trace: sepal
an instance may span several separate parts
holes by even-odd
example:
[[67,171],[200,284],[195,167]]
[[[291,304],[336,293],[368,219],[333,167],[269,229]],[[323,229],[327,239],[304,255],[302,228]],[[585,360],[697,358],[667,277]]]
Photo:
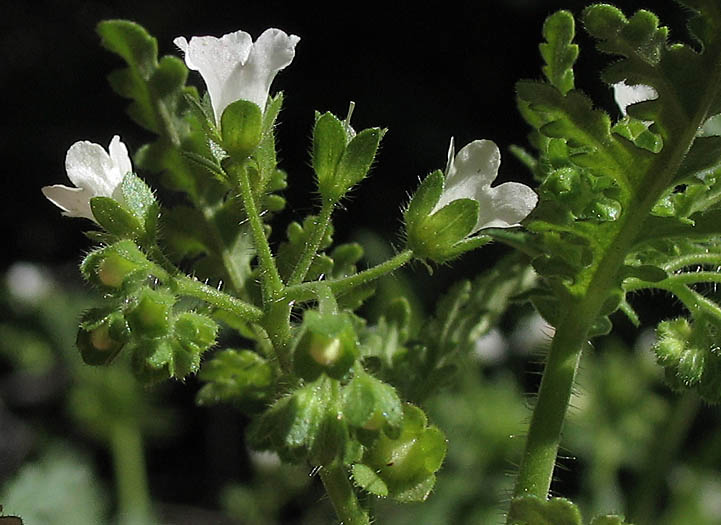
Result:
[[246,411],[253,412],[263,407],[272,390],[274,376],[272,368],[269,362],[255,352],[248,350],[227,349],[217,353],[204,365],[199,374],[199,379],[208,383],[201,388],[196,397],[196,402],[200,405],[207,405],[228,402],[236,404]]
[[245,159],[252,153],[261,141],[263,128],[263,115],[260,107],[255,103],[244,100],[238,100],[227,106],[221,118],[221,134],[223,147],[233,159]]
[[124,287],[129,282],[141,281],[150,274],[151,264],[145,255],[132,240],[121,240],[112,245],[95,250],[86,256],[80,266],[80,270],[85,279],[105,290],[118,290]]
[[176,299],[175,295],[162,290],[155,290],[148,288],[144,288],[136,299],[135,304],[125,316],[135,337],[142,339],[155,339],[164,337],[170,334],[172,329],[171,312]]
[[323,314],[313,310],[309,310],[304,313],[304,318],[293,353],[293,363],[296,374],[308,381],[314,381],[323,373],[335,379],[341,379],[346,375],[358,356],[358,351],[355,331],[350,317],[346,314]]
[[446,453],[446,439],[437,427],[427,425],[427,419],[422,410],[406,403],[403,408],[403,427],[397,438],[393,439],[381,433],[371,447],[365,451],[362,461],[353,465],[352,472],[354,481],[362,488],[373,494],[380,496],[388,496],[402,502],[425,501],[435,483],[435,472],[439,470]]
[[101,309],[91,309],[83,315],[78,332],[76,342],[84,362],[89,365],[107,365],[115,358],[128,340],[129,336],[129,328],[121,313],[113,310]]

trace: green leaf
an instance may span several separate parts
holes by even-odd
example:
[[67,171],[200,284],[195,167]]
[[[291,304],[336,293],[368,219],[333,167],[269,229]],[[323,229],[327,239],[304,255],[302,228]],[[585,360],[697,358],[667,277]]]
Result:
[[683,181],[688,178],[695,177],[702,180],[709,175],[713,174],[721,168],[721,137],[717,136],[712,136],[708,137],[697,137],[688,153],[686,155],[676,175],[675,180],[679,182]]
[[567,11],[559,11],[546,19],[543,28],[543,35],[547,42],[539,45],[541,54],[546,64],[543,68],[544,74],[550,83],[554,86],[564,95],[574,88],[574,79],[573,66],[578,56],[579,50],[577,45],[572,43],[575,32],[573,15]]
[[544,500],[534,496],[523,496],[512,499],[508,519],[509,525],[582,525],[582,520],[580,512],[576,506],[569,500],[561,498],[553,498],[549,500]]

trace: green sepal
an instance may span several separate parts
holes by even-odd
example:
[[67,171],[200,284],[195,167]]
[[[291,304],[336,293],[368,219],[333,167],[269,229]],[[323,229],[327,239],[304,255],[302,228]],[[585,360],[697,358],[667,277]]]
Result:
[[196,396],[196,402],[200,405],[209,405],[224,402],[229,402],[238,406],[245,411],[254,412],[264,407],[267,400],[272,390],[274,374],[270,363],[254,351],[227,349],[217,353],[203,366],[198,375],[199,379],[206,382]]
[[543,26],[543,36],[547,42],[539,45],[540,52],[546,64],[543,68],[544,74],[550,83],[556,87],[564,95],[574,87],[574,73],[572,68],[579,54],[579,49],[577,45],[572,43],[575,33],[575,24],[573,16],[570,12],[563,10],[555,13],[547,18]]
[[200,355],[211,347],[215,342],[218,330],[218,326],[216,322],[209,317],[195,312],[184,312],[175,317],[173,328],[173,334],[180,345],[190,352]]
[[277,401],[264,413],[260,417],[253,420],[248,431],[248,440],[251,447],[261,450],[274,450],[285,460],[291,462],[297,462],[306,458],[321,425],[327,413],[326,404],[331,395],[330,388],[330,382],[325,377],[298,389],[290,395],[282,398]]
[[307,310],[304,314],[304,319],[293,352],[293,364],[295,373],[308,381],[315,381],[323,372],[334,379],[341,379],[346,375],[358,356],[358,351],[355,331],[350,317],[346,314],[323,314],[314,310]]
[[135,337],[143,339],[154,339],[167,336],[171,330],[171,312],[177,296],[162,290],[155,290],[148,288],[144,288],[137,298],[135,304],[125,316]]
[[[388,496],[403,502],[424,501],[432,489],[435,482],[435,472],[440,468],[446,452],[446,440],[441,431],[435,427],[427,425],[427,419],[422,410],[414,406],[406,404],[403,408],[403,424],[401,432],[395,440],[381,433],[364,454],[362,462],[367,468],[353,467],[354,480],[358,485],[372,493],[378,494],[387,491]],[[369,476],[369,469],[378,477]],[[377,478],[384,484],[386,489],[380,484]]]
[[382,128],[368,128],[358,133],[347,145],[338,162],[332,184],[327,185],[327,189],[319,187],[322,197],[332,202],[337,202],[354,186],[366,177],[375,158],[381,140],[386,131]]
[[336,170],[347,145],[347,135],[343,123],[329,111],[316,119],[313,135],[312,164],[316,174],[320,194],[328,196],[334,194],[334,185]]
[[526,495],[514,498],[511,502],[508,518],[509,525],[582,525],[582,517],[578,508],[569,500],[562,498],[553,498],[549,500],[542,499],[535,496]]
[[614,515],[605,515],[603,516],[598,516],[592,519],[589,525],[633,525],[630,523],[626,522],[622,516]]
[[351,472],[355,484],[371,494],[380,497],[387,497],[389,492],[388,486],[382,478],[370,467],[361,463],[357,463],[352,466]]
[[393,387],[377,379],[360,369],[359,368],[351,381],[343,389],[343,413],[350,425],[372,431],[376,431],[385,428],[400,428],[403,417],[403,409],[401,401]]
[[120,185],[120,189],[124,204],[138,220],[141,224],[144,232],[150,239],[154,238],[160,211],[158,202],[153,192],[145,182],[136,175],[132,173],[128,173],[124,177]]
[[478,221],[479,209],[479,203],[471,199],[459,199],[451,202],[416,225],[416,227],[408,230],[407,246],[413,251],[416,257],[440,263],[453,259],[469,249],[476,247],[474,239],[467,239],[475,244],[466,247],[463,242],[473,229]]
[[77,336],[76,343],[83,359],[86,364],[95,366],[108,364],[116,357],[130,337],[129,327],[121,313],[117,310],[101,309],[91,309],[83,314]]
[[343,461],[350,440],[350,436],[348,426],[342,414],[334,413],[331,410],[327,411],[320,424],[316,435],[309,451],[309,461],[312,465],[321,466],[326,466],[338,460]]
[[132,240],[121,240],[109,246],[98,249],[87,255],[80,265],[81,274],[90,282],[106,290],[113,290],[126,289],[127,281],[142,281],[150,272],[151,264],[145,255]]
[[144,232],[144,227],[140,220],[113,198],[101,196],[90,198],[90,205],[93,215],[100,226],[110,233],[119,237],[138,238],[142,236]]
[[221,127],[222,145],[232,158],[240,160],[247,158],[259,144],[262,138],[263,122],[263,115],[260,107],[255,103],[244,100],[239,100],[232,103],[225,108],[221,117]]
[[418,229],[425,218],[429,216],[431,212],[438,202],[442,193],[444,184],[444,175],[440,170],[436,170],[427,176],[421,183],[412,198],[404,213],[404,217],[406,228],[406,232],[414,231]]

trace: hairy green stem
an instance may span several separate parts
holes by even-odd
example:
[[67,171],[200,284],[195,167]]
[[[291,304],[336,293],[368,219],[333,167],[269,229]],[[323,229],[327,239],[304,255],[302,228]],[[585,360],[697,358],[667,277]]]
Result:
[[120,525],[149,525],[155,521],[153,518],[145,467],[142,439],[139,427],[121,419],[113,424],[110,444],[115,474],[119,521]]
[[324,200],[319,214],[315,221],[314,228],[309,240],[305,244],[301,255],[288,280],[288,285],[293,285],[301,283],[305,277],[316,255],[328,227],[334,206],[332,202]]
[[324,286],[329,286],[331,291],[338,297],[354,288],[367,283],[392,272],[406,264],[410,261],[413,256],[413,252],[408,249],[399,253],[390,259],[380,264],[350,276],[344,278],[332,280],[313,282],[308,282],[291,286],[285,289],[284,296],[291,300],[301,302],[313,300],[317,298],[319,293],[319,287]]
[[[721,63],[708,90],[704,95],[699,109],[678,137],[664,137],[664,148],[647,167],[625,206],[623,215],[619,218],[605,245],[597,254],[596,260],[578,277],[573,296],[564,306],[548,356],[514,491],[515,496],[530,494],[545,499],[550,487],[563,425],[582,348],[594,321],[598,318],[608,293],[616,283],[618,273],[628,253],[642,229],[651,209],[672,181],[695,136],[697,128],[705,117],[715,95],[713,88],[721,83]],[[639,167],[628,166],[629,171]]]
[[348,474],[344,466],[337,463],[321,468],[320,476],[331,502],[342,525],[370,525],[370,520],[367,514],[361,506],[352,487]]
[[263,311],[252,305],[214,288],[198,281],[183,274],[181,274],[173,279],[173,288],[178,294],[197,298],[240,317],[248,321],[259,321],[263,316]]
[[261,270],[260,278],[262,283],[264,301],[271,300],[283,289],[284,285],[281,279],[265,233],[264,227],[255,202],[247,169],[245,165],[236,165],[231,167],[232,173],[239,187],[245,211],[250,224]]

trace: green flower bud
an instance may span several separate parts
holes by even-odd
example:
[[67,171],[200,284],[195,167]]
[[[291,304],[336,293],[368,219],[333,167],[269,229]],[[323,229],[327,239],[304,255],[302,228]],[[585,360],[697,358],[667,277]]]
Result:
[[237,100],[226,107],[221,118],[221,127],[222,145],[232,158],[241,159],[248,157],[259,144],[262,137],[263,114],[260,107],[255,103],[245,100]]
[[402,404],[394,388],[387,384],[375,378],[361,369],[356,371],[356,376],[343,388],[343,413],[351,425],[370,431],[377,431],[386,426],[393,428],[400,427],[403,417]]
[[95,309],[89,311],[83,316],[77,336],[76,342],[84,362],[90,365],[106,365],[114,359],[126,343],[129,337],[129,330],[124,318],[120,312]]
[[90,253],[81,264],[80,269],[85,278],[102,288],[116,290],[122,287],[130,276],[137,277],[141,280],[148,275],[151,264],[141,250],[131,240],[123,240],[109,246],[102,248]]
[[170,316],[172,307],[175,302],[176,298],[173,294],[160,290],[153,290],[149,288],[144,288],[137,299],[136,305],[125,315],[135,337],[143,339],[151,339],[163,337],[169,334],[171,327]]
[[349,134],[349,126],[330,113],[326,113],[317,117],[313,135],[313,167],[318,180],[319,192],[324,199],[333,202],[339,201],[350,189],[366,177],[374,160],[381,140],[386,130],[378,128],[368,128],[355,135]]
[[435,427],[427,425],[427,420],[422,410],[410,405],[404,405],[402,430],[397,438],[392,439],[384,434],[380,435],[366,451],[361,462],[354,465],[352,470],[355,482],[363,488],[374,494],[381,496],[390,496],[401,501],[422,501],[428,496],[435,482],[435,473],[441,466],[446,450],[446,440],[441,431]]
[[356,337],[350,317],[345,314],[322,314],[314,310],[310,310],[305,312],[299,338],[294,351],[294,367],[297,374],[309,381],[315,381],[324,371],[328,376],[338,379],[342,378],[348,371],[354,362],[358,354]]

